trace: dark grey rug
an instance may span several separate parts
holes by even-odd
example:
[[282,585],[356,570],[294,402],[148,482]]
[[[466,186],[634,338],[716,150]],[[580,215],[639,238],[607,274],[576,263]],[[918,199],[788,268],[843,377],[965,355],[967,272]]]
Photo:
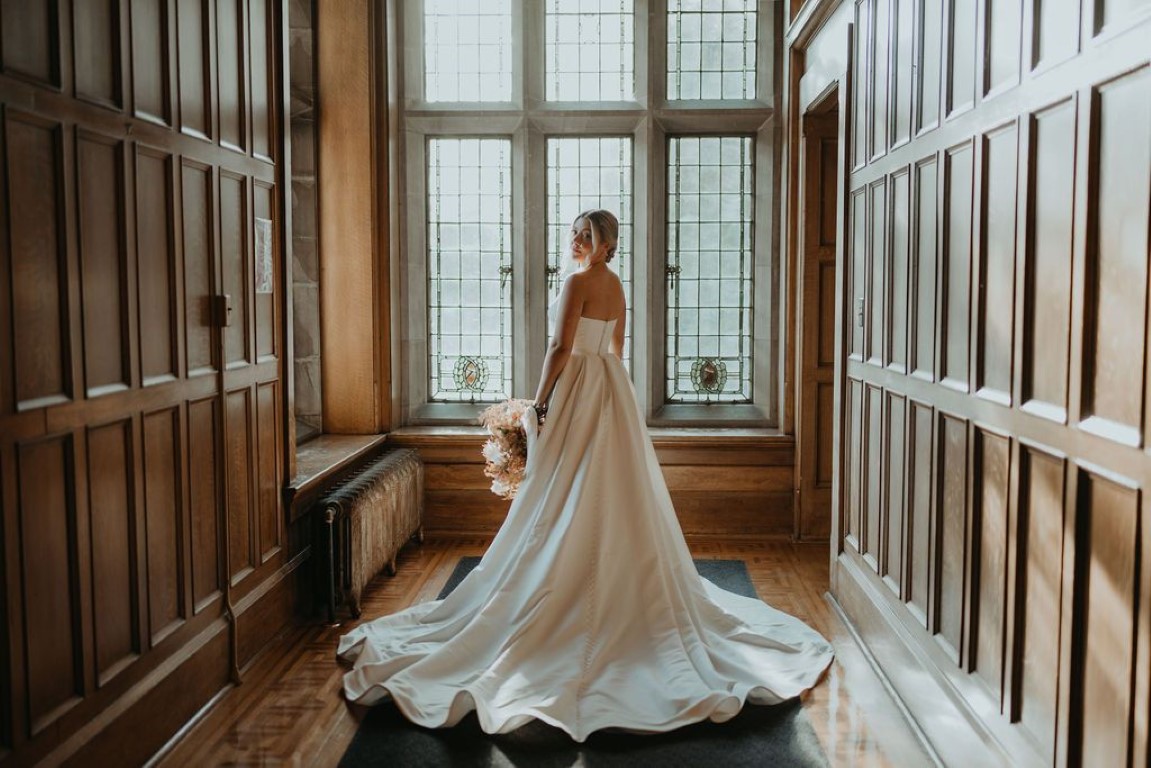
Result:
[[[518,767],[567,768],[572,765],[593,768],[671,768],[762,766],[827,768],[827,760],[798,699],[770,707],[747,705],[737,716],[724,723],[701,722],[668,733],[644,735],[596,731],[582,744],[576,743],[561,730],[535,721],[505,735],[486,735],[481,729],[473,712],[453,728],[428,729],[413,725],[390,702],[369,709],[339,765],[343,768],[382,766],[401,768],[452,766],[471,768]],[[736,560],[695,560],[699,573],[720,587],[741,595],[757,596],[744,563]],[[439,596],[444,597],[454,589],[481,559],[468,557],[459,562]]]

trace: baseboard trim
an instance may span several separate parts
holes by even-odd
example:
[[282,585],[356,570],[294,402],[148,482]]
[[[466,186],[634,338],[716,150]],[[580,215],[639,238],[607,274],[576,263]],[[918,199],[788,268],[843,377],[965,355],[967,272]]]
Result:
[[851,557],[842,555],[834,563],[834,599],[843,614],[844,621],[857,638],[896,699],[922,733],[930,750],[944,765],[1017,766],[1041,766],[1039,755],[1016,739],[1007,745],[991,730],[944,671],[937,664],[888,605],[889,595],[885,595]]

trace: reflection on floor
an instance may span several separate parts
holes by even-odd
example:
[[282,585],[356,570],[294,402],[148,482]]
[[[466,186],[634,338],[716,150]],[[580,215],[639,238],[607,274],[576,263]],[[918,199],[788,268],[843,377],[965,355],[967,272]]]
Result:
[[[191,727],[161,762],[160,766],[256,765],[335,766],[354,735],[364,710],[347,706],[341,695],[342,667],[334,660],[337,640],[353,623],[332,627],[318,624],[297,628],[270,647],[246,670],[243,684],[226,692],[200,722]],[[794,544],[784,541],[688,540],[694,558],[744,559],[760,597],[776,607],[798,616],[833,640],[838,656],[826,678],[802,702],[832,766],[923,766],[932,762],[827,596],[829,559],[826,545]],[[397,577],[377,579],[364,596],[364,620],[390,613],[416,602],[435,598],[460,557],[482,554],[491,539],[480,537],[430,537],[422,547],[408,547],[401,553]]]

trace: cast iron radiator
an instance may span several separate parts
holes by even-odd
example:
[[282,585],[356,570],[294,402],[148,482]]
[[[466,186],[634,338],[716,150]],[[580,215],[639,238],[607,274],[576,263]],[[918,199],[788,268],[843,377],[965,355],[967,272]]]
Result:
[[423,540],[422,523],[424,504],[424,469],[418,453],[412,449],[399,449],[382,454],[355,470],[319,502],[324,535],[320,542],[326,543],[328,619],[334,623],[337,606],[346,605],[354,618],[360,616],[360,600],[364,587],[383,569],[393,576],[396,570],[395,559],[400,548],[411,539]]

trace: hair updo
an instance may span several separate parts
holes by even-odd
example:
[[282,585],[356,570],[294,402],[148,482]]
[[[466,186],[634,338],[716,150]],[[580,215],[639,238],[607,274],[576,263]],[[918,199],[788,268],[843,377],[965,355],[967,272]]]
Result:
[[604,262],[610,262],[616,254],[618,245],[619,225],[617,217],[609,211],[602,209],[592,209],[579,214],[574,221],[584,219],[588,221],[592,236],[593,248],[597,250],[602,242],[608,245]]

